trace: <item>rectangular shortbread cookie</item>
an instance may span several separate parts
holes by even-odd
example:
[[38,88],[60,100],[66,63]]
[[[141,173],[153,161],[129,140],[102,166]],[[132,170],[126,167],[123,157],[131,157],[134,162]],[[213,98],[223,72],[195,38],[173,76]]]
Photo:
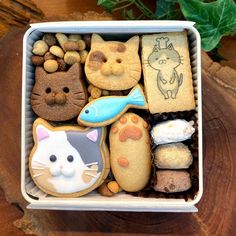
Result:
[[187,31],[179,32],[162,33],[150,35],[146,35],[142,37],[142,63],[144,78],[145,91],[147,98],[150,112],[154,114],[155,113],[170,112],[190,110],[194,109],[195,105],[193,85],[190,61],[189,50],[188,46]]

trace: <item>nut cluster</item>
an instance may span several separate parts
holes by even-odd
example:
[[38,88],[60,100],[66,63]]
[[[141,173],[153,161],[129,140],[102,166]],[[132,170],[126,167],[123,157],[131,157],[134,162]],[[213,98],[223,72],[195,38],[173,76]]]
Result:
[[32,53],[34,54],[31,58],[32,63],[37,66],[42,66],[46,71],[50,73],[58,71],[67,71],[68,67],[78,62],[84,64],[86,60],[88,54],[88,50],[90,47],[91,39],[91,35],[84,35],[82,36],[78,34],[72,34],[68,35],[61,33],[51,34],[53,33],[45,33],[42,39],[35,42],[33,46]]
[[89,102],[102,96],[109,96],[110,94],[110,92],[106,90],[103,90],[94,86],[95,85],[90,84],[87,89],[88,93],[91,95],[88,99]]
[[121,187],[120,187],[116,181],[107,181],[109,180],[106,181],[98,188],[98,192],[103,196],[111,197],[112,196],[115,194],[116,194],[122,191]]

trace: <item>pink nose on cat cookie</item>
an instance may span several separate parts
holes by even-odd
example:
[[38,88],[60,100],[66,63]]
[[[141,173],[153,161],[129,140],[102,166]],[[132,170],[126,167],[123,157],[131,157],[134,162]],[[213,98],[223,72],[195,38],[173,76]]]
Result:
[[110,142],[110,155],[111,165],[112,171],[116,180],[121,187],[123,189],[129,192],[133,192],[138,191],[144,188],[148,181],[150,176],[151,168],[151,156],[148,127],[147,123],[143,119],[137,115],[133,113],[126,113],[117,121],[112,125],[109,136]]
[[31,152],[29,160],[29,169],[33,180],[38,187],[43,191],[53,196],[66,197],[78,197],[90,192],[100,185],[107,176],[109,171],[109,158],[108,149],[105,142],[106,134],[105,128],[84,128],[76,126],[66,126],[54,127],[41,118],[35,120],[33,127],[33,135],[35,144]]
[[135,36],[131,38],[126,42],[108,41],[104,41],[98,34],[93,34],[91,41],[91,50],[88,55],[86,61],[85,66],[85,70],[86,76],[89,82],[95,86],[102,89],[111,90],[125,90],[133,87],[137,84],[141,77],[141,65],[138,53],[139,47],[139,37]]

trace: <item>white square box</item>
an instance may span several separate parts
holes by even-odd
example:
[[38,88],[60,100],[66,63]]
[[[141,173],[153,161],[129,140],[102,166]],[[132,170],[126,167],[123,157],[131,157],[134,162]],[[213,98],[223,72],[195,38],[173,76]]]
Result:
[[[202,154],[202,117],[201,76],[201,50],[200,37],[198,32],[194,27],[194,22],[182,21],[85,21],[73,21],[71,22],[56,22],[32,24],[30,29],[25,33],[23,43],[22,104],[22,120],[21,163],[21,190],[24,197],[29,203],[28,208],[37,209],[72,210],[82,210],[119,211],[152,212],[197,212],[195,204],[199,202],[203,192],[203,177]],[[36,118],[31,109],[30,100],[31,91],[34,84],[34,67],[31,62],[32,48],[33,43],[41,37],[44,32],[79,33],[77,34],[96,33],[108,35],[115,37],[128,37],[135,34],[142,34],[164,32],[184,31],[182,30],[188,30],[190,52],[193,78],[195,96],[197,104],[196,113],[198,121],[198,160],[199,182],[199,190],[193,199],[186,201],[183,199],[165,199],[136,197],[123,193],[118,194],[111,198],[102,196],[95,191],[87,195],[77,198],[58,198],[46,195],[36,187],[30,176],[28,168],[28,160],[29,154],[33,145],[32,132],[32,126],[33,122]]]

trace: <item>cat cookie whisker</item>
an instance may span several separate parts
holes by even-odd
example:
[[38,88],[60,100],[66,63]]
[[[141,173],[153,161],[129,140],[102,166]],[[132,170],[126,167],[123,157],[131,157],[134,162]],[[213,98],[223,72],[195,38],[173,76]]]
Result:
[[91,176],[95,178],[96,176],[96,175],[88,173],[85,173],[85,175]]
[[41,173],[33,175],[34,178],[36,178],[40,176],[44,175],[44,173]]
[[97,171],[99,169],[97,168],[89,168],[85,170],[92,171]]
[[93,163],[84,164],[87,166],[93,165],[97,165],[99,163],[97,162],[91,162]]
[[41,161],[36,160],[32,161],[40,165],[47,166],[47,164]]
[[44,170],[46,168],[42,167],[32,167],[33,170]]

